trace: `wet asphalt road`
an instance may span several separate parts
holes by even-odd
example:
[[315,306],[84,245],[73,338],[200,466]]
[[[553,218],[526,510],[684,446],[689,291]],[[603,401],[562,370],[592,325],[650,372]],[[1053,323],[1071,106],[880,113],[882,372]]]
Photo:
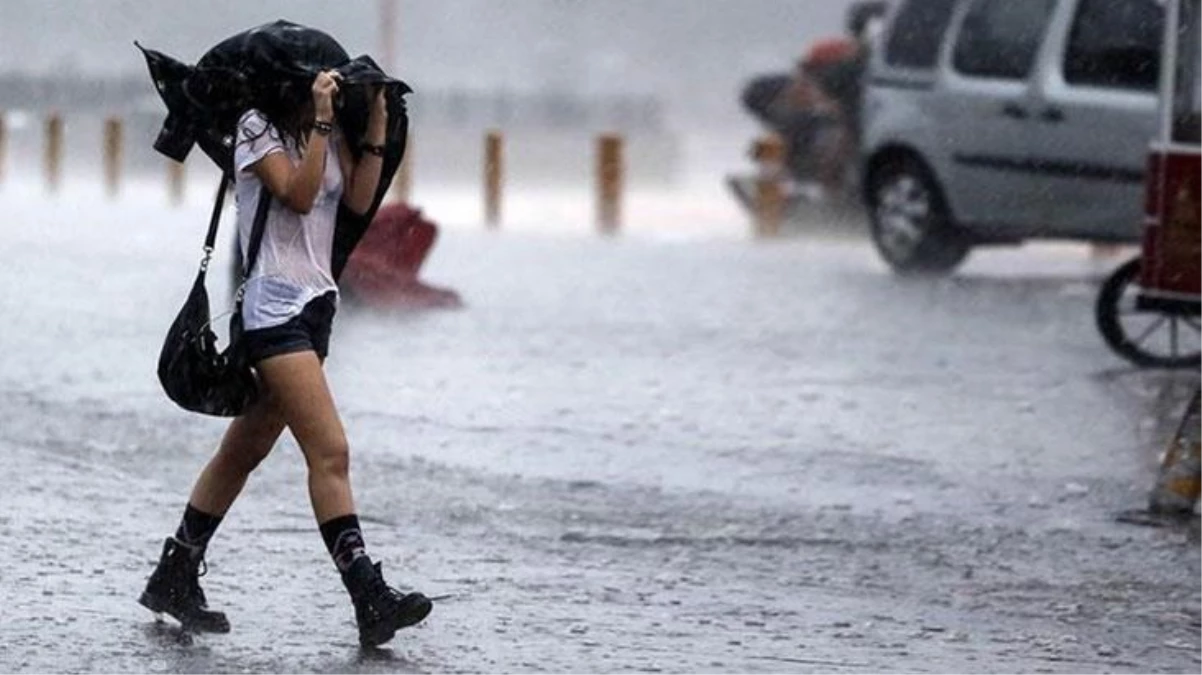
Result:
[[153,370],[161,337],[189,283],[205,218],[203,199],[176,213],[149,197],[111,204],[77,193],[52,206],[9,185],[0,195],[10,215],[0,224],[1,399],[5,412],[0,448],[10,479],[0,504],[0,672],[1199,672],[1200,594],[1197,524],[1157,529],[1117,524],[1115,513],[1143,505],[1161,451],[1198,374],[1136,372],[1107,352],[1091,322],[1097,284],[1120,260],[1094,260],[1077,247],[1043,246],[981,254],[951,280],[898,282],[857,239],[753,243],[735,231],[704,234],[650,231],[602,241],[581,230],[485,233],[466,227],[447,228],[426,276],[462,291],[469,307],[459,312],[378,316],[343,307],[328,371],[351,437],[354,481],[370,549],[392,581],[442,597],[428,622],[375,653],[358,651],[350,608],[310,516],[300,453],[286,440],[255,477],[211,545],[205,586],[212,604],[229,612],[235,632],[185,642],[133,602],[223,424],[178,412],[159,393]]

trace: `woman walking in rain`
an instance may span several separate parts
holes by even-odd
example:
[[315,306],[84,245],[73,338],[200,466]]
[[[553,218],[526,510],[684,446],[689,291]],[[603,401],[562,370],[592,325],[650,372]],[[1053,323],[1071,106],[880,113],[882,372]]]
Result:
[[242,253],[246,254],[261,190],[265,185],[272,197],[257,261],[245,286],[243,343],[260,380],[261,396],[246,413],[232,421],[218,449],[197,479],[176,534],[166,540],[159,563],[139,601],[151,610],[170,614],[192,631],[229,632],[229,622],[222,612],[210,610],[199,583],[207,544],[256,467],[269,454],[285,427],[295,436],[307,463],[309,494],[322,537],[350,595],[362,646],[375,646],[391,640],[397,630],[421,622],[433,607],[422,593],[402,594],[385,583],[380,566],[367,556],[349,479],[349,444],[322,369],[339,296],[332,264],[335,226],[340,202],[358,215],[368,212],[380,186],[388,114],[384,92],[377,88],[372,95],[361,153],[353,153],[335,120],[334,105],[342,80],[336,71],[317,74],[310,89],[275,109],[252,109],[243,114],[237,126],[234,154],[238,231]]

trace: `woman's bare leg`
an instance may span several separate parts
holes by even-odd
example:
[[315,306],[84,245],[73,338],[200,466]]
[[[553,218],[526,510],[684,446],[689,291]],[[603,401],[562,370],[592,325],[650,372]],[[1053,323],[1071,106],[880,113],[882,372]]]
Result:
[[378,565],[374,565],[367,555],[353,500],[349,477],[349,453],[347,439],[317,355],[310,351],[272,357],[257,364],[259,373],[275,397],[276,407],[301,447],[308,466],[310,496],[321,534],[354,604],[361,645],[371,647],[387,642],[399,629],[418,623],[430,613],[433,604],[421,593],[402,594],[386,585]]
[[249,475],[271,452],[285,426],[284,418],[277,409],[273,397],[266,395],[254,404],[244,415],[237,418],[228,427],[217,452],[204,469],[195,483],[189,501],[190,505],[200,511],[218,517],[225,515],[243,488]]
[[154,612],[165,612],[193,630],[223,633],[231,629],[224,612],[210,610],[198,584],[199,570],[209,541],[245,484],[249,475],[271,451],[285,425],[270,396],[266,396],[230,424],[217,452],[204,469],[197,480],[175,536],[166,540],[159,563],[139,601]]
[[349,451],[347,439],[320,361],[314,352],[308,351],[268,358],[258,364],[259,373],[273,395],[278,413],[296,439],[305,457],[309,472],[308,484],[313,509],[319,524],[356,513],[349,478]]

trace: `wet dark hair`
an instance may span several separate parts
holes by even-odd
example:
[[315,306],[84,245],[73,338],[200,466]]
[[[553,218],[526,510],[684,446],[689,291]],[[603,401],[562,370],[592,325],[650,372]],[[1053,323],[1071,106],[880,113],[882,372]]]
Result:
[[304,148],[307,133],[314,122],[314,111],[309,84],[290,81],[279,84],[268,92],[264,92],[257,96],[254,108],[261,113],[269,125],[263,132],[255,136],[240,140],[240,142],[252,142],[274,129],[282,141],[297,148]]

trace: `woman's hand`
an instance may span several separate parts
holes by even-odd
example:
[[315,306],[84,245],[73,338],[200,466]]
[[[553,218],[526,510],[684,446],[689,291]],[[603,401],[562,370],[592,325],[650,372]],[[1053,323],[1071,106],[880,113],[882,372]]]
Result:
[[342,76],[334,70],[320,72],[316,77],[312,86],[312,92],[316,119],[321,121],[332,122],[334,118],[334,111],[333,100],[339,91]]

